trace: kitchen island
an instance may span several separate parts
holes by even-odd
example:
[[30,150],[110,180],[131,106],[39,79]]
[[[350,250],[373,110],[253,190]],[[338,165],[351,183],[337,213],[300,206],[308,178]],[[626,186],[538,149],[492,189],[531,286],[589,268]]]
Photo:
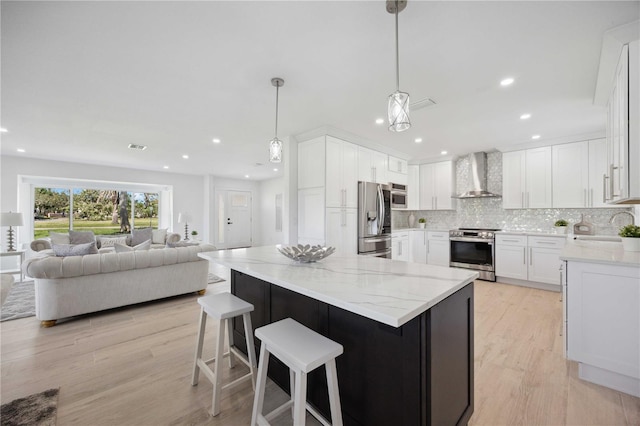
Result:
[[[466,424],[473,412],[473,282],[478,273],[464,270],[361,256],[335,254],[317,263],[305,264],[296,263],[281,255],[274,246],[202,253],[198,256],[231,268],[231,292],[253,304],[252,321],[255,328],[289,317],[343,345],[345,353],[336,359],[344,424],[377,425],[401,424],[406,425],[443,425]],[[308,401],[328,418],[329,409],[324,371],[321,367],[308,376]],[[269,376],[285,391],[289,390],[288,369],[276,359],[270,358]],[[233,328],[235,345],[246,353],[242,324],[238,322]],[[260,346],[260,341],[256,339],[256,351]]]

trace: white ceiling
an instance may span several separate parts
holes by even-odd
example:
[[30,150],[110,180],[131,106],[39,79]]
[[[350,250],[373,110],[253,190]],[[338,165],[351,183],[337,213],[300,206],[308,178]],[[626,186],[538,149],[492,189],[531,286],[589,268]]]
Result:
[[[373,121],[386,115],[386,97],[395,90],[394,16],[387,13],[383,1],[209,2],[1,2],[1,126],[10,131],[2,134],[2,154],[158,170],[167,164],[172,172],[214,175],[235,178],[265,179],[278,175],[268,163],[268,141],[274,136],[275,90],[269,80],[276,76],[286,79],[280,91],[279,138],[297,135],[325,126],[344,130],[378,146],[385,146],[414,160],[435,158],[445,148],[452,156],[530,142],[533,134],[542,134],[542,140],[605,132],[605,107],[592,105],[604,31],[640,18],[640,1],[611,2],[436,2],[411,0],[400,16],[400,89],[409,92],[413,102],[428,97],[438,105],[412,112],[412,129],[395,135]],[[501,88],[498,82],[507,75],[517,79],[511,87]],[[148,145],[145,151],[128,150],[128,143]],[[525,111],[533,115],[527,122],[518,118]],[[223,141],[216,146],[211,141],[215,136]]]

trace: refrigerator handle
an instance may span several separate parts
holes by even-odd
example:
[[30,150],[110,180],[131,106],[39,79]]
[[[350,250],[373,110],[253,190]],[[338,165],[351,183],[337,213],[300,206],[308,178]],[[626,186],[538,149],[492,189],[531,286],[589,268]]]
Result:
[[379,184],[377,187],[378,209],[378,234],[380,235],[382,232],[384,224],[385,212],[384,201],[384,197],[381,186]]

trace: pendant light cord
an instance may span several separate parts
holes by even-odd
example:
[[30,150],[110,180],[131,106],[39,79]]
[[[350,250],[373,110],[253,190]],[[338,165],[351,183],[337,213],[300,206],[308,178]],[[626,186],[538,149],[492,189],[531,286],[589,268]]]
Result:
[[396,0],[395,5],[396,3],[395,12],[395,28],[396,50],[396,88],[398,92],[399,90],[399,48],[398,21],[398,1]]
[[280,84],[278,81],[276,84],[276,107],[275,126],[275,137],[277,140],[278,126],[278,108],[279,88]]

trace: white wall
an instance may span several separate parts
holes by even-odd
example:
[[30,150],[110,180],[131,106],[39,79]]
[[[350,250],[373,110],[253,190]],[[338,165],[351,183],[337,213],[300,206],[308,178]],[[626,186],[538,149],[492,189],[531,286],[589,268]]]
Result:
[[[3,155],[0,162],[0,211],[18,211],[19,202],[18,195],[18,175],[49,177],[148,184],[167,185],[173,187],[173,231],[184,233],[184,229],[177,221],[179,211],[190,211],[194,220],[189,229],[203,229],[205,206],[205,177],[201,176],[169,173],[91,165],[78,163],[63,162]],[[31,242],[31,236],[17,229],[19,244]],[[6,230],[2,228],[2,247],[6,249]],[[23,212],[26,221],[30,215]]]
[[[286,243],[285,238],[284,230],[286,226],[285,219],[285,179],[283,177],[260,182],[260,213],[261,225],[259,231],[259,235],[260,245],[269,245],[282,244]],[[282,197],[282,227],[280,231],[276,231],[276,197],[279,193]]]

